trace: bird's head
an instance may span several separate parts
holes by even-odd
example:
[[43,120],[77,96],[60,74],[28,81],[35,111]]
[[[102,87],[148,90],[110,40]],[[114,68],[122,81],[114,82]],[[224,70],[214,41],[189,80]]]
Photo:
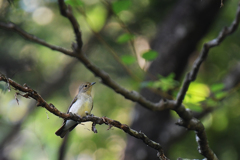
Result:
[[82,83],[79,87],[79,93],[85,93],[89,95],[91,95],[92,86],[97,82],[91,82],[93,83],[87,82],[84,83]]

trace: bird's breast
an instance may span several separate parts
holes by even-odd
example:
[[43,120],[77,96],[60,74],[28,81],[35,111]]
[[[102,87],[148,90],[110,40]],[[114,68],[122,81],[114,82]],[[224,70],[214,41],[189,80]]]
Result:
[[92,97],[82,97],[80,98],[74,103],[72,105],[69,111],[70,112],[77,114],[81,116],[86,116],[85,110],[86,111],[89,113],[91,112],[93,102],[92,101]]

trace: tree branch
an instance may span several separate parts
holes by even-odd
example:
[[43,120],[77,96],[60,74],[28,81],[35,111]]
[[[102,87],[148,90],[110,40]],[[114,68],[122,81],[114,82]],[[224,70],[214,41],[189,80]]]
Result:
[[206,58],[208,54],[210,49],[220,44],[224,39],[235,31],[236,31],[237,28],[239,24],[240,18],[240,2],[237,9],[236,17],[232,24],[228,27],[223,28],[223,30],[219,33],[218,37],[204,44],[200,55],[195,61],[191,70],[186,76],[184,80],[183,86],[178,94],[177,99],[177,107],[181,105],[183,101],[190,84],[193,80],[194,82],[196,78],[200,67],[202,63]]
[[[116,51],[105,41],[99,33],[99,32],[94,31],[89,24],[88,22],[87,24],[88,26],[91,31],[94,35],[99,41],[99,42],[103,44],[105,48],[110,52],[113,57],[122,67],[128,74],[130,77],[136,81],[140,81],[140,78],[133,73],[132,72],[121,60],[118,55]],[[87,22],[87,18],[88,18],[84,10],[78,9],[78,12],[84,16],[86,22]],[[110,16],[109,14],[113,12],[108,12],[108,17]]]
[[12,22],[6,23],[0,22],[0,27],[1,27],[5,29],[12,30],[18,33],[22,36],[28,40],[32,41],[38,44],[42,45],[51,49],[54,50],[58,51],[70,56],[74,56],[73,52],[64,48],[52,45],[37,37],[33,35],[28,33],[17,26],[13,23],[10,23]]
[[60,12],[64,17],[68,18],[71,23],[72,26],[76,37],[77,44],[78,44],[76,48],[75,48],[79,53],[81,50],[83,45],[82,36],[81,32],[79,28],[79,25],[76,19],[73,15],[72,12],[71,7],[66,5],[64,1],[65,0],[58,0],[60,11]]
[[159,101],[161,102],[155,103],[147,100],[137,92],[135,91],[130,91],[124,88],[118,84],[118,83],[111,79],[109,75],[104,71],[100,69],[89,61],[87,57],[83,54],[76,54],[76,57],[91,71],[96,75],[94,76],[100,77],[102,83],[111,88],[117,93],[118,93],[125,97],[125,98],[135,102],[137,102],[146,108],[155,111],[161,111],[167,109],[173,109],[175,105],[175,102],[176,101],[163,99]]
[[25,93],[24,95],[18,94],[26,98],[32,98],[36,100],[37,102],[37,106],[41,106],[47,109],[48,111],[57,116],[64,119],[71,119],[79,123],[84,122],[92,121],[94,124],[98,124],[100,125],[105,124],[110,126],[111,127],[113,126],[122,130],[132,136],[138,139],[140,139],[147,145],[156,150],[157,150],[159,159],[162,160],[168,160],[168,159],[164,154],[163,150],[160,144],[148,138],[145,134],[140,131],[141,132],[138,132],[132,129],[127,125],[126,124],[122,124],[118,121],[105,117],[97,117],[93,115],[88,115],[85,117],[81,117],[76,115],[63,113],[58,110],[52,103],[48,104],[37,92],[26,85],[22,86],[11,79],[4,76],[5,75],[0,74],[0,81],[4,81],[16,89],[20,91]]
[[[24,31],[11,22],[7,24],[0,22],[0,27],[13,30],[17,32],[24,37],[36,43],[41,44],[51,49],[56,50],[70,56],[78,58],[87,68],[97,76],[101,78],[102,82],[107,86],[111,88],[117,93],[121,94],[127,99],[137,102],[146,108],[155,111],[160,111],[168,109],[174,109],[176,104],[177,108],[181,105],[189,86],[191,82],[195,80],[199,69],[203,61],[206,57],[208,53],[209,49],[217,45],[230,34],[232,34],[236,29],[239,23],[240,19],[240,4],[237,10],[237,14],[235,19],[231,26],[225,29],[221,32],[217,38],[205,44],[200,55],[195,62],[191,71],[187,75],[185,79],[182,87],[177,97],[176,101],[162,99],[157,103],[153,103],[147,100],[136,91],[130,91],[122,87],[117,83],[113,80],[110,77],[107,73],[100,69],[96,66],[92,64],[84,54],[75,54],[75,52],[67,50],[63,48],[51,45],[40,39]],[[81,33],[80,32],[78,23],[72,14],[70,7],[67,8],[63,0],[59,0],[60,10],[62,15],[68,18],[72,24],[76,36],[78,41],[82,41],[80,38]]]
[[[159,110],[171,109],[175,110],[181,119],[177,124],[185,127],[190,130],[194,130],[197,135],[197,139],[199,147],[199,152],[204,155],[208,159],[218,159],[208,145],[207,139],[204,127],[200,121],[192,116],[192,115],[182,104],[184,98],[190,84],[190,83],[196,79],[199,69],[202,63],[206,58],[210,49],[220,44],[227,36],[231,34],[236,30],[240,20],[240,3],[237,10],[237,14],[235,19],[231,26],[222,30],[217,38],[205,44],[204,45],[200,55],[195,61],[191,71],[187,74],[182,87],[177,97],[177,101],[163,99],[157,103],[153,103],[147,100],[143,97],[137,92],[133,91],[129,91],[122,87],[110,78],[108,74],[91,63],[84,54],[77,54],[80,50],[82,46],[81,32],[79,30],[79,26],[76,20],[72,14],[70,7],[66,7],[63,0],[59,0],[59,3],[61,14],[69,19],[73,27],[76,37],[78,45],[74,52],[69,51],[65,49],[51,45],[36,37],[24,31],[17,27],[12,23],[5,24],[0,22],[0,27],[1,27],[13,30],[17,32],[24,37],[36,43],[41,44],[45,46],[54,50],[57,50],[67,55],[72,56],[77,58],[90,70],[97,76],[101,78],[103,83],[111,88],[116,92],[121,94],[126,98],[139,103],[144,107],[153,110]],[[71,119],[84,122],[87,121],[92,121],[97,124],[109,124],[119,128],[123,130],[129,134],[141,139],[150,146],[155,146],[155,142],[154,144],[153,141],[148,141],[143,133],[134,131],[127,126],[120,123],[116,121],[112,120],[107,121],[106,118],[93,117],[89,117],[82,118],[63,113],[58,110],[51,104],[47,104],[45,100],[35,91],[27,87],[23,87],[11,80],[1,76],[0,80],[4,80],[6,83],[8,79],[10,85],[14,84],[14,87],[19,90],[26,93],[23,97],[31,97],[37,101],[37,105],[44,107],[52,113],[63,118],[67,119]],[[162,150],[160,145],[157,147],[160,151],[160,156]]]
[[127,99],[137,102],[146,108],[155,111],[159,111],[167,109],[172,109],[174,104],[173,101],[169,100],[162,100],[158,103],[153,103],[147,100],[137,92],[135,91],[130,91],[124,88],[117,83],[113,80],[110,77],[106,72],[100,69],[96,66],[92,64],[84,54],[77,54],[73,51],[70,51],[66,49],[56,46],[54,46],[44,41],[37,37],[26,32],[18,27],[13,23],[6,23],[0,22],[0,27],[7,29],[12,30],[18,33],[28,40],[32,41],[38,44],[40,44],[53,50],[56,50],[72,57],[76,58],[80,61],[93,73],[100,78],[105,85],[111,88],[117,93],[121,94],[123,96]]

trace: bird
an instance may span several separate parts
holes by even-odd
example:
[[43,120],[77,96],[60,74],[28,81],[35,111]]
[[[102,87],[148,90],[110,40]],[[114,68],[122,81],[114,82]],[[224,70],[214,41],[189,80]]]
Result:
[[[93,108],[93,100],[91,94],[92,86],[97,82],[91,82],[93,83],[87,82],[80,84],[78,93],[76,96],[73,100],[68,109],[67,113],[71,113],[76,114],[82,117],[86,116],[86,115],[91,113],[91,111]],[[73,130],[79,123],[73,120],[64,120],[63,124],[55,133],[56,135],[61,137],[62,138],[69,132]]]

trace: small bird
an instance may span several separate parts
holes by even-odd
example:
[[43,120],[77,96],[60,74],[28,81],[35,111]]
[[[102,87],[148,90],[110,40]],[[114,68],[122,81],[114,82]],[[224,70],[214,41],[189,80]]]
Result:
[[[82,117],[87,116],[85,115],[90,114],[93,107],[93,102],[91,94],[92,86],[97,82],[91,82],[93,83],[88,82],[81,84],[79,87],[79,91],[77,95],[73,100],[69,108],[67,113],[71,113],[76,114]],[[63,124],[61,128],[55,132],[56,135],[61,137],[62,138],[69,132],[73,130],[78,124],[78,123],[72,120],[64,120]]]

